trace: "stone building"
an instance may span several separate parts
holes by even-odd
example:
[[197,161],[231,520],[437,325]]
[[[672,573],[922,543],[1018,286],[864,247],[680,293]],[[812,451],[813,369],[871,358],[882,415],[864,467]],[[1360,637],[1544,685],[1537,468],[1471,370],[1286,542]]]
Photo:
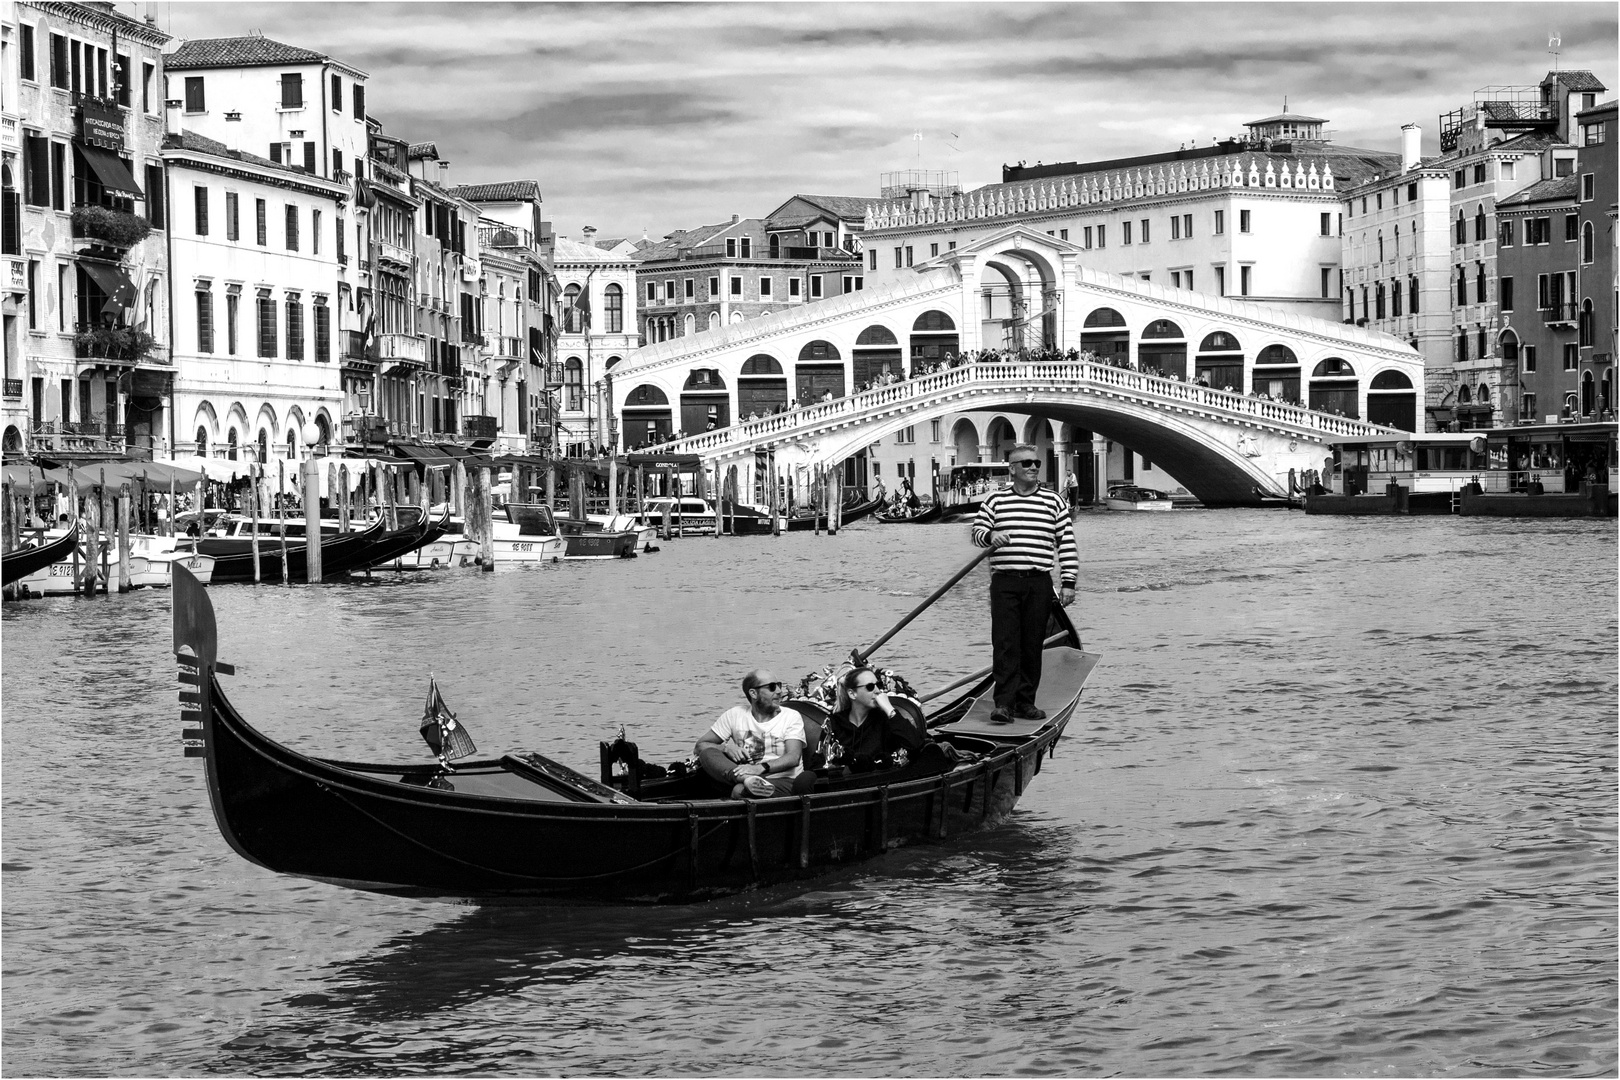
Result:
[[1617,259],[1616,194],[1620,187],[1620,147],[1617,143],[1616,102],[1612,100],[1576,114],[1578,138],[1576,173],[1578,179],[1579,245],[1578,294],[1581,306],[1578,316],[1580,351],[1579,413],[1583,417],[1615,419],[1614,371],[1617,346],[1617,303],[1620,297],[1620,263]]
[[595,244],[595,230],[587,225],[580,241],[558,236],[552,240],[552,267],[561,290],[560,329],[555,346],[562,379],[556,416],[554,445],[559,452],[575,456],[619,441],[610,402],[613,369],[638,347],[637,269],[633,255],[602,249]]
[[[1342,194],[1343,235],[1340,242],[1345,320],[1405,339],[1424,356],[1426,371],[1449,371],[1452,365],[1451,265],[1448,235],[1450,206],[1450,174],[1445,168],[1423,163],[1419,154],[1421,131],[1415,123],[1403,126],[1401,169],[1346,189]],[[1324,398],[1320,404],[1332,411],[1341,410]]]
[[298,460],[308,444],[321,454],[337,440],[344,399],[335,338],[339,272],[332,225],[350,190],[346,185],[183,130],[184,118],[176,107],[162,156],[166,170],[172,299],[174,380],[172,444],[179,452],[269,463],[275,457]]
[[161,50],[169,39],[152,24],[119,14],[110,2],[65,3],[27,0],[5,6],[3,20],[8,49],[3,95],[4,261],[4,342],[3,444],[6,454],[32,453],[65,460],[81,454],[130,453],[147,456],[168,444],[172,368],[166,230],[169,224],[160,154],[164,127]]
[[664,341],[858,290],[864,286],[864,274],[851,229],[834,212],[810,206],[798,195],[769,219],[733,217],[730,222],[678,231],[637,250],[642,344]]

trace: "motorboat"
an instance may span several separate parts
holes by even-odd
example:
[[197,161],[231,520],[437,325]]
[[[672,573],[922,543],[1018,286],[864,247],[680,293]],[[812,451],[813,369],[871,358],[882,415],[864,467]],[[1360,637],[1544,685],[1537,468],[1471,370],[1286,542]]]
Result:
[[509,521],[519,527],[520,536],[561,537],[565,544],[565,557],[571,559],[598,559],[635,558],[641,533],[639,528],[609,531],[601,525],[586,519],[557,518],[545,503],[509,503],[504,506]]
[[1154,489],[1131,485],[1120,485],[1110,488],[1103,505],[1108,510],[1162,512],[1170,511],[1174,506],[1171,497],[1165,493]]

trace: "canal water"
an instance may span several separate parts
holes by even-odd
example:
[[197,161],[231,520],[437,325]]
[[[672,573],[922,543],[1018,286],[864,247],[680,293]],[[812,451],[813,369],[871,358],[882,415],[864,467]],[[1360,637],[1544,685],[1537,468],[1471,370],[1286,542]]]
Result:
[[[1308,518],[1299,513],[1179,511],[1171,515],[1083,514],[1077,528],[1085,565],[1075,619],[1102,662],[1069,733],[1008,822],[940,848],[903,850],[827,879],[692,907],[496,909],[391,899],[273,875],[237,858],[216,832],[199,760],[182,757],[166,593],[4,605],[3,1060],[6,1075],[565,1074],[624,1075],[1614,1075],[1616,1071],[1616,532],[1609,522]],[[355,760],[419,759],[417,724],[430,671],[485,753],[529,747],[593,772],[597,741],[624,725],[651,761],[679,759],[756,663],[794,678],[871,639],[970,556],[965,527],[860,524],[833,538],[684,539],[630,563],[440,572],[334,588],[213,588],[231,697],[256,725],[300,750]],[[987,661],[983,567],[878,654],[924,689]]]

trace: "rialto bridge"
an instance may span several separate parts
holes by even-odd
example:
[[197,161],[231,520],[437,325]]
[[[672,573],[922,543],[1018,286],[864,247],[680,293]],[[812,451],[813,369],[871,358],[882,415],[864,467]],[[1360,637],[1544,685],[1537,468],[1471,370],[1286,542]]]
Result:
[[[774,448],[778,467],[800,470],[836,465],[899,433],[936,418],[981,419],[975,430],[985,431],[992,413],[1051,422],[1052,429],[1118,441],[1162,467],[1208,505],[1241,505],[1286,492],[1289,472],[1321,467],[1333,437],[1415,429],[1423,379],[1422,355],[1395,338],[1261,304],[1174,289],[1082,267],[1083,249],[1020,225],[920,265],[916,278],[644,347],[611,371],[611,398],[625,448],[681,437],[659,449],[698,454],[720,470],[733,463],[751,469],[757,449]],[[949,366],[950,358],[1003,349],[1006,357],[1065,354],[1073,348],[1085,359],[985,359]],[[1011,318],[984,319],[990,290],[1012,298]]]

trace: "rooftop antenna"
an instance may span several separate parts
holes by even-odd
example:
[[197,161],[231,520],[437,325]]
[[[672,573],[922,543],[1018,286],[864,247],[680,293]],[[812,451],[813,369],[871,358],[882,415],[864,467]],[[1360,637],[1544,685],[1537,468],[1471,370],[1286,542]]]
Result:
[[923,134],[919,129],[913,132],[913,137],[917,145],[917,167],[920,171],[920,162]]
[[1553,55],[1554,61],[1554,72],[1558,73],[1559,52],[1561,48],[1561,37],[1557,31],[1553,31],[1549,36],[1548,45],[1548,51]]

